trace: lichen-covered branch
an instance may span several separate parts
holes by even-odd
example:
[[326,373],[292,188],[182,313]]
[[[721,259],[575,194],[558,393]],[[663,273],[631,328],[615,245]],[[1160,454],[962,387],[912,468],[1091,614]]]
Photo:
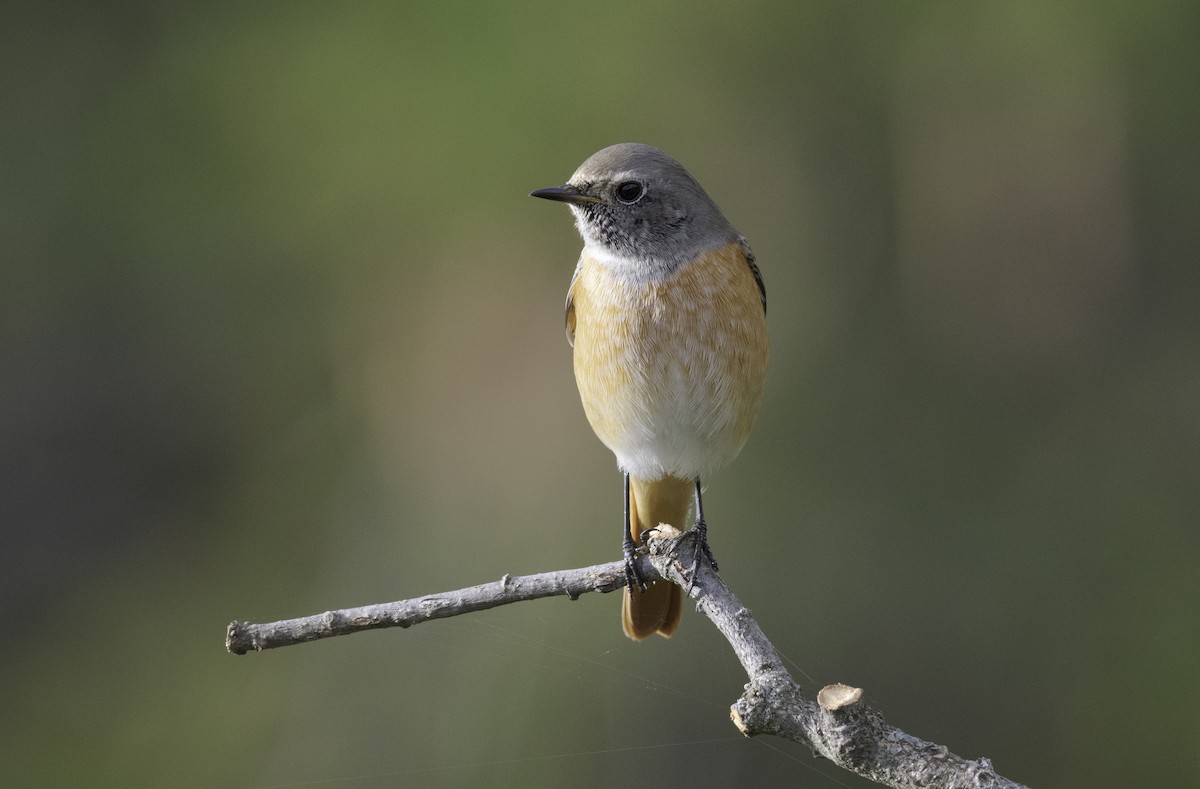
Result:
[[[861,701],[863,691],[843,685],[826,686],[814,700],[807,699],[784,666],[782,659],[752,616],[714,571],[702,561],[689,585],[693,551],[692,535],[664,527],[647,542],[648,554],[637,559],[645,580],[668,580],[684,587],[728,641],[750,678],[743,694],[730,708],[734,725],[747,736],[771,733],[806,745],[838,766],[885,786],[903,789],[934,786],[946,789],[1025,789],[1022,785],[998,775],[987,759],[969,760],[958,757],[943,746],[917,739],[886,723],[881,714]],[[524,576],[505,576],[498,581],[451,592],[262,624],[234,621],[227,628],[226,647],[234,655],[280,647],[359,631],[412,624],[550,596],[566,596],[573,599],[586,592],[610,592],[621,588],[625,582],[623,561],[589,567]]]

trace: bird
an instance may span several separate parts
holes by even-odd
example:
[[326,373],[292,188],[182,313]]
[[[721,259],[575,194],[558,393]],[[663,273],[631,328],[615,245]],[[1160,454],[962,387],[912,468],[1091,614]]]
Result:
[[534,190],[531,196],[567,204],[584,244],[569,286],[565,309],[566,334],[572,349],[574,374],[586,417],[599,440],[613,452],[624,481],[624,518],[622,542],[626,579],[622,609],[623,632],[639,642],[653,634],[670,637],[678,628],[682,607],[681,587],[666,581],[643,583],[634,559],[646,531],[665,523],[682,530],[694,500],[696,549],[691,580],[703,556],[716,570],[704,521],[701,480],[733,461],[747,441],[760,409],[768,361],[765,285],[750,247],[692,175],[675,159],[651,145],[625,142],[604,148],[585,160],[565,184]]

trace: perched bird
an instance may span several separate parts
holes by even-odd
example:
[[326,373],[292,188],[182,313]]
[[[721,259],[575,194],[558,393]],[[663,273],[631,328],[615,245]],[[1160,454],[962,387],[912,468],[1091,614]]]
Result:
[[666,582],[641,583],[633,559],[643,531],[665,522],[682,530],[694,494],[698,554],[717,567],[707,546],[700,480],[735,458],[747,439],[759,411],[768,359],[765,288],[750,247],[687,170],[667,154],[646,144],[624,143],[605,148],[588,158],[564,185],[538,189],[531,196],[567,203],[585,244],[569,287],[566,305],[566,332],[573,349],[574,373],[586,415],[597,436],[614,454],[625,481],[625,521],[622,542],[628,581],[623,603],[624,634],[638,641],[655,633],[668,637],[678,628],[682,600],[680,587]]

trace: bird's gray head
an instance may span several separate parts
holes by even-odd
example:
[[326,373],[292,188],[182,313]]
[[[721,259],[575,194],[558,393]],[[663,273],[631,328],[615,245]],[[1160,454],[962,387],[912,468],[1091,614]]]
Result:
[[695,179],[675,160],[657,148],[638,143],[623,143],[602,149],[583,162],[565,185],[535,190],[533,196],[567,203],[575,216],[577,226],[587,245],[624,260],[631,260],[654,271],[667,272],[703,252],[736,240],[740,237]]

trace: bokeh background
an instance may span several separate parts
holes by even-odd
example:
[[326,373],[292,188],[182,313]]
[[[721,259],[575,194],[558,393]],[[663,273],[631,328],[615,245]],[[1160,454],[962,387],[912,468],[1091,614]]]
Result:
[[677,637],[634,645],[621,636],[616,596],[548,600],[441,622],[233,658],[222,647],[229,619],[266,621],[617,558],[621,479],[578,407],[562,325],[562,301],[579,246],[566,209],[526,197],[532,188],[561,183],[590,152],[620,140],[656,143],[688,165],[755,247],[769,291],[773,359],[759,427],[739,460],[707,485],[712,541],[726,577],[812,690],[833,680],[859,685],[893,723],[1036,787],[1183,786],[1200,781],[1200,317],[1200,6],[1187,2],[791,3],[6,4],[0,14],[0,520],[0,766],[6,786],[690,786],[866,786],[788,742],[740,738],[726,716],[745,679],[713,629],[689,611]]

